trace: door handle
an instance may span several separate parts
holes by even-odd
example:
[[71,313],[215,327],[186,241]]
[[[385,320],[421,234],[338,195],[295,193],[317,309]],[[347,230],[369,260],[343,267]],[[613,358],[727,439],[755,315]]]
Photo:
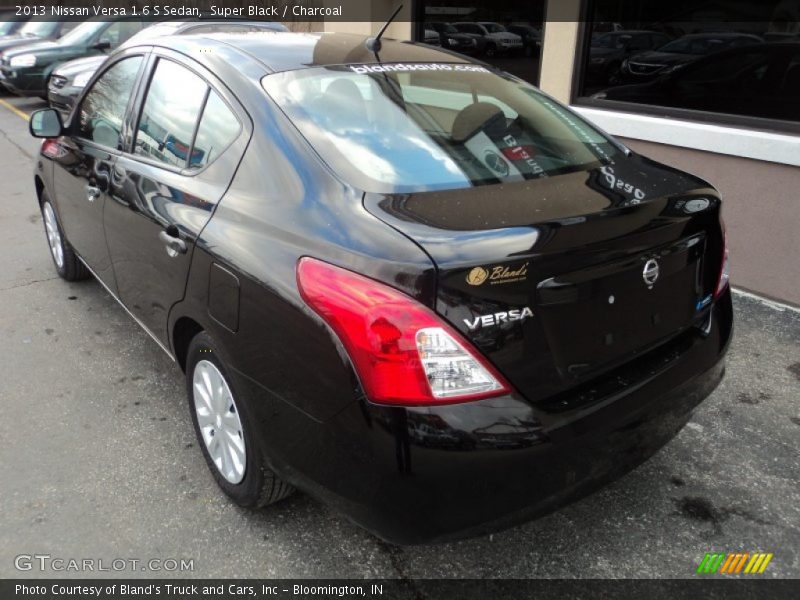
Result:
[[86,188],[87,199],[89,202],[93,202],[97,200],[102,194],[102,190],[98,187],[90,185],[87,185]]
[[172,235],[167,231],[161,231],[159,234],[159,238],[166,247],[167,254],[171,257],[176,257],[180,254],[185,254],[187,251],[187,244],[176,235]]

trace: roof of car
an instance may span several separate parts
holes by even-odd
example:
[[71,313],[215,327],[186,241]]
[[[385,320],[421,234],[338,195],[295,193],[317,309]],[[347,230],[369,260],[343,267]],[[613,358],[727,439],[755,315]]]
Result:
[[141,43],[177,49],[194,50],[214,44],[222,44],[236,48],[263,64],[270,71],[277,72],[346,64],[412,63],[416,62],[435,63],[467,63],[474,62],[462,55],[424,45],[382,38],[382,49],[377,55],[368,49],[365,44],[368,37],[363,35],[336,33],[295,33],[263,31],[265,32],[203,34],[199,35],[167,36],[145,40]]

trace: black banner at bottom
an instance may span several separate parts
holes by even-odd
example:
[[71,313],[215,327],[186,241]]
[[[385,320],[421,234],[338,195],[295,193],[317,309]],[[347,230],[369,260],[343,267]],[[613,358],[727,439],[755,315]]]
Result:
[[440,599],[457,600],[507,598],[529,598],[538,600],[643,597],[647,600],[713,598],[727,599],[800,598],[800,580],[784,580],[699,578],[691,580],[469,580],[422,580],[400,579],[374,580],[293,580],[289,579],[267,580],[250,579],[242,580],[113,580],[109,579],[17,580],[0,580],[0,597],[4,600],[15,599],[46,600],[151,600],[240,600],[353,599]]

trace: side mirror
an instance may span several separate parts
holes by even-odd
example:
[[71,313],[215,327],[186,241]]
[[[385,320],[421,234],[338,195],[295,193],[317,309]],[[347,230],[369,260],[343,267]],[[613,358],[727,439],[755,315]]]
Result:
[[92,49],[103,51],[111,48],[111,43],[108,39],[103,39],[91,46]]
[[42,109],[32,113],[29,122],[29,131],[33,137],[42,138],[60,137],[63,133],[63,124],[59,112],[54,109]]

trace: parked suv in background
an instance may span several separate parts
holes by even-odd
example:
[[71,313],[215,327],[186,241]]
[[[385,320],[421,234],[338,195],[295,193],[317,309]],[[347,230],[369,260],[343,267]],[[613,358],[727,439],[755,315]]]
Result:
[[427,31],[432,30],[437,33],[441,47],[454,51],[466,54],[477,54],[479,49],[483,49],[483,44],[478,43],[480,36],[463,33],[456,29],[452,24],[444,22],[430,22],[425,24],[426,36],[426,43],[430,43],[427,38]]
[[521,36],[523,44],[524,52],[526,56],[531,56],[540,54],[541,48],[541,30],[529,25],[512,25],[505,26],[508,32]]
[[[285,32],[289,30],[281,23],[266,21],[206,20],[194,19],[183,21],[166,21],[157,23],[143,29],[128,40],[126,44],[130,45],[139,43],[147,38],[169,35],[182,35],[220,33],[249,33],[263,31]],[[48,99],[50,106],[62,112],[62,117],[66,119],[77,97],[106,58],[105,54],[68,61],[54,69],[49,79],[48,88]]]
[[507,53],[522,50],[523,46],[522,38],[518,35],[508,32],[502,25],[492,22],[457,22],[452,24],[458,31],[482,36],[485,42],[484,49],[484,54],[490,58],[502,53]]
[[38,42],[49,40],[57,40],[80,24],[73,21],[29,20],[26,22],[22,22],[20,27],[15,29],[12,34],[3,35],[0,39],[0,53],[16,48],[24,46],[29,46]]
[[48,41],[24,46],[3,52],[0,62],[0,73],[4,87],[13,93],[24,96],[39,96],[47,100],[47,82],[54,68],[61,63],[81,57],[104,54],[126,41],[145,26],[141,20],[128,18],[107,20],[89,20],[80,24],[57,41]]

